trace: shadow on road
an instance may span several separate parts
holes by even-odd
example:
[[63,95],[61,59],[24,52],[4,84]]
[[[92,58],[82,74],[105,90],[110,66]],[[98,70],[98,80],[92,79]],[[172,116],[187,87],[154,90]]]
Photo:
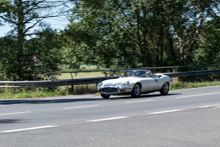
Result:
[[0,100],[0,105],[5,105],[20,104],[41,104],[56,103],[63,103],[76,102],[91,101],[99,101],[103,99],[97,98],[76,98],[72,99],[74,98],[57,99],[44,100],[43,97],[41,100],[37,99],[37,100],[33,98],[34,99],[23,100],[25,99],[19,100],[20,99],[12,100]]
[[0,100],[0,105],[5,105],[22,104],[42,104],[59,103],[64,103],[79,102],[96,101],[110,101],[114,100],[131,99],[143,99],[156,97],[160,96],[161,97],[165,97],[175,95],[179,95],[182,93],[177,93],[173,94],[169,94],[164,96],[162,96],[159,94],[148,94],[142,95],[138,98],[133,98],[128,95],[116,96],[111,96],[110,99],[103,99],[100,97],[95,97],[91,98],[85,97],[78,98],[74,96],[72,97],[74,98],[62,98],[54,99],[56,98],[46,99],[43,98],[39,99],[23,99],[5,100]]
[[0,124],[5,124],[12,123],[16,123],[20,121],[21,120],[15,119],[0,119]]
[[166,95],[156,94],[141,94],[141,96],[137,98],[133,98],[129,95],[125,96],[121,97],[123,96],[118,97],[120,96],[116,96],[110,97],[109,101],[110,100],[125,99],[143,99],[157,97],[166,97],[174,95],[180,95],[183,93],[174,93]]

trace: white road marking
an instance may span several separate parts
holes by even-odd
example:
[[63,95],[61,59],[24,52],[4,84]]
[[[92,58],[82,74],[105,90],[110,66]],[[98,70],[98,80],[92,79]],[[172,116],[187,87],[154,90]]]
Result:
[[86,122],[99,122],[104,121],[115,120],[120,119],[129,118],[129,116],[122,116],[118,117],[106,118],[94,120],[89,120]]
[[18,112],[10,113],[0,114],[0,116],[7,115],[12,115],[19,114],[30,113],[30,111],[27,111],[23,112]]
[[165,111],[161,111],[157,112],[148,113],[149,115],[160,114],[168,113],[175,112],[184,111],[182,110],[169,110]]
[[217,93],[208,93],[204,94],[192,95],[185,96],[175,97],[178,98],[182,98],[195,97],[201,96],[210,95],[220,94],[220,92],[215,92]]
[[197,108],[210,108],[215,106],[217,105],[207,105],[205,106],[201,106]]
[[16,132],[27,131],[41,129],[49,128],[58,127],[58,125],[50,125],[46,126],[42,126],[29,128],[18,129],[12,130],[0,131],[3,133],[11,133]]
[[155,101],[152,99],[148,99],[150,100],[143,100],[137,101],[133,101],[123,102],[126,103],[139,103],[144,102]]
[[63,108],[66,109],[73,109],[86,108],[93,107],[97,107],[99,105],[90,105],[86,106],[81,106],[73,107]]

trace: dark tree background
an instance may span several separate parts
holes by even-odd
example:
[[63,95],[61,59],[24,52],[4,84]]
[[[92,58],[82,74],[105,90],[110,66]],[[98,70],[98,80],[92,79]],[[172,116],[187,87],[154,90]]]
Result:
[[[0,38],[1,47],[0,48],[0,68],[2,72],[0,76],[1,79],[22,80],[34,79],[34,75],[49,71],[58,71],[58,65],[64,64],[68,65],[70,69],[78,69],[83,64],[88,64],[97,65],[104,68],[124,68],[150,66],[165,66],[219,63],[220,59],[219,39],[220,31],[220,0],[153,0],[149,1],[143,0],[68,0],[64,1],[46,0],[42,1],[8,0],[0,3],[0,27],[10,24],[14,28],[13,32],[9,32],[7,36]],[[68,11],[69,23],[64,30],[58,31],[54,30],[49,27],[42,24],[44,19],[50,17],[58,17]],[[37,31],[29,31],[39,24],[41,24]],[[33,36],[28,39],[29,35]]]

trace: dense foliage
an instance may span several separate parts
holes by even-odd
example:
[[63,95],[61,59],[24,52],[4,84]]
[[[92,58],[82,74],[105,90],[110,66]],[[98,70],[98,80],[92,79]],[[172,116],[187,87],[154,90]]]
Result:
[[[44,31],[45,26],[43,22],[42,22],[45,18],[56,17],[60,16],[61,13],[64,13],[63,9],[57,10],[63,7],[66,2],[61,0],[58,1],[54,0],[36,0],[32,1],[22,0],[9,0],[5,1],[0,1],[0,19],[1,27],[4,27],[4,25],[9,25],[13,28],[12,31],[8,32],[8,35],[2,38],[1,39],[1,49],[0,47],[1,56],[5,58],[0,59],[0,67],[1,71],[5,71],[1,75],[1,79],[15,80],[19,80],[34,79],[35,75],[35,70],[32,69],[37,65],[35,62],[37,58],[43,58],[44,56],[41,57],[36,55],[36,52],[41,52],[43,48],[49,53],[55,48],[56,48],[56,44],[48,46],[50,38],[49,39],[48,31]],[[44,45],[39,48],[35,46],[35,41],[30,40],[33,36],[37,39],[48,43],[38,44]],[[44,67],[46,66],[47,70],[54,70],[56,65],[56,61],[53,65],[49,62],[43,65]],[[39,31],[31,30],[38,25],[42,28],[42,32],[45,32],[45,35],[39,35]],[[45,57],[48,58],[43,60],[51,61],[50,57],[57,54],[53,54]],[[60,59],[57,57],[53,57],[57,60]],[[58,53],[55,50],[54,53]],[[40,63],[43,63],[42,59]],[[39,70],[43,72],[43,69]]]
[[[78,30],[84,31],[91,36],[93,40],[93,44],[87,43],[87,40],[82,40],[89,48],[95,52],[97,62],[107,67],[114,66],[150,66],[173,65],[184,65],[191,64],[193,60],[194,54],[199,48],[201,37],[206,33],[212,33],[206,28],[217,27],[217,25],[213,25],[214,22],[219,22],[219,1],[184,0],[179,1],[163,0],[153,0],[149,1],[141,0],[113,0],[97,1],[97,6],[93,0],[91,1],[82,0],[77,7],[73,10],[72,21],[73,22],[67,30],[71,32],[75,26]],[[76,26],[74,21],[81,19]]]
[[[219,63],[220,59],[219,39],[220,31],[220,0],[153,0],[149,1],[143,0],[72,0],[67,6],[72,8],[68,16],[70,22],[65,29],[59,32],[51,29],[42,25],[42,29],[34,32],[35,35],[29,40],[26,36],[30,35],[29,30],[41,21],[42,14],[48,14],[44,17],[56,17],[50,14],[51,8],[59,6],[58,1],[52,5],[42,5],[44,1],[35,1],[15,0],[11,1],[0,2],[0,25],[4,25],[4,22],[11,23],[14,28],[14,33],[10,32],[7,36],[0,38],[0,56],[0,68],[2,72],[0,74],[0,79],[25,80],[30,79],[34,79],[34,75],[48,71],[54,71],[58,70],[58,65],[63,64],[67,64],[72,69],[78,69],[83,64],[90,64],[108,68],[121,68],[151,66],[185,65],[196,64],[206,64]],[[26,25],[32,21],[33,25],[31,28]],[[43,7],[44,13],[38,10]],[[20,12],[25,12],[22,16]],[[54,0],[48,0],[49,3]],[[66,0],[61,5],[68,1]]]

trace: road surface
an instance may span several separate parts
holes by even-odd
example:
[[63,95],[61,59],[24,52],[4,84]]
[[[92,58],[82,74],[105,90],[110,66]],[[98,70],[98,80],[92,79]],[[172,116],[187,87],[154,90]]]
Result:
[[131,98],[128,96],[113,96],[109,99],[105,100],[99,96],[89,95],[85,95],[58,97],[29,99],[9,100],[0,100],[0,147],[17,146],[80,146],[101,146],[121,146],[178,146],[220,146],[220,86],[209,87],[181,90],[170,91],[169,95],[162,96],[157,92],[143,95],[139,98]]

